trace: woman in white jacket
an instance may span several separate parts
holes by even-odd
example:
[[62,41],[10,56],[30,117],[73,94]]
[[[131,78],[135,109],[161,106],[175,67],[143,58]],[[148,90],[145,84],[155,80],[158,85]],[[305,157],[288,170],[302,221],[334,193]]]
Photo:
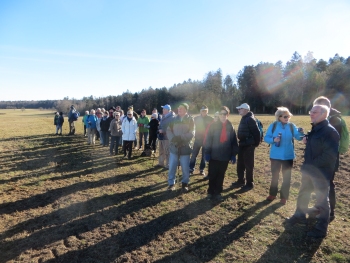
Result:
[[123,133],[122,137],[123,141],[123,145],[124,159],[126,156],[126,151],[128,151],[128,159],[131,159],[132,150],[133,146],[133,143],[136,138],[137,127],[138,128],[136,119],[133,116],[133,112],[128,110],[126,118],[123,119],[122,126],[122,131]]

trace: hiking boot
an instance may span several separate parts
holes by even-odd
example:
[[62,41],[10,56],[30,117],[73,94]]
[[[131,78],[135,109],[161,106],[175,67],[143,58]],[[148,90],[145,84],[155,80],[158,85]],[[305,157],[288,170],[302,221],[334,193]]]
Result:
[[292,217],[286,219],[285,222],[286,224],[290,226],[294,226],[296,224],[303,224],[303,225],[307,224],[307,221],[305,215],[304,217],[300,216],[293,215]]
[[287,200],[283,198],[281,198],[279,203],[282,205],[285,205]]
[[174,191],[176,189],[175,186],[176,185],[169,185],[167,189],[167,191]]
[[316,228],[311,229],[313,230],[307,232],[307,236],[309,237],[316,238],[324,238],[326,236],[327,232],[328,231],[324,231]]
[[237,181],[232,183],[231,186],[233,188],[237,188],[241,187],[245,185],[245,182],[243,181],[237,180]]
[[266,199],[268,201],[272,201],[277,197],[275,196],[269,195]]
[[206,175],[204,171],[202,170],[200,170],[200,174],[204,176]]
[[254,184],[252,183],[250,184],[246,184],[240,188],[242,189],[240,190],[247,191],[248,191],[254,188]]
[[184,192],[188,192],[189,191],[188,184],[184,183],[182,183],[182,191]]

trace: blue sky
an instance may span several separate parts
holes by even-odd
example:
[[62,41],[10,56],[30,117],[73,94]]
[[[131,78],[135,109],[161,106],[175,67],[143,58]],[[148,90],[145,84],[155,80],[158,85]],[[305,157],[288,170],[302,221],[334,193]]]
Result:
[[156,88],[169,87],[188,79],[202,80],[207,72],[221,68],[224,76],[230,74],[233,78],[246,65],[255,65],[261,62],[287,62],[295,51],[304,56],[308,51],[312,51],[316,59],[328,59],[337,53],[344,57],[350,56],[350,36],[349,32],[350,18],[350,0],[332,0],[268,0],[264,1],[204,0],[151,0],[143,1],[47,0],[0,0],[0,100],[31,100],[62,99],[67,96],[77,98],[92,95],[96,97],[120,94],[125,91],[137,92],[150,87]]

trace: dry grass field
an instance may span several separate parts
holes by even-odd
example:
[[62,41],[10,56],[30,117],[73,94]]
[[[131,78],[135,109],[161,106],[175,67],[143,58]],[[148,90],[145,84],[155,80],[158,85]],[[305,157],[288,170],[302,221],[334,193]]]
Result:
[[[236,165],[229,165],[224,184],[224,202],[215,203],[206,199],[207,182],[198,173],[191,176],[190,191],[184,194],[179,191],[167,192],[167,171],[156,167],[152,157],[139,157],[141,152],[134,152],[133,160],[121,160],[119,156],[110,156],[107,147],[87,145],[80,118],[77,123],[77,135],[68,137],[68,122],[64,123],[64,136],[54,136],[53,112],[29,110],[0,110],[0,262],[192,262],[350,262],[350,241],[349,218],[350,213],[349,174],[349,153],[341,157],[341,167],[336,179],[337,197],[336,217],[329,227],[328,236],[323,239],[306,239],[306,228],[299,226],[292,229],[284,229],[283,221],[294,212],[300,180],[300,167],[304,147],[302,143],[295,142],[297,156],[292,175],[291,197],[284,207],[276,201],[270,203],[265,201],[270,183],[269,147],[264,143],[256,149],[255,164],[255,188],[247,193],[229,187],[236,178]],[[291,121],[308,131],[310,127],[308,116],[294,116]],[[266,128],[274,120],[274,116],[258,116]],[[240,117],[234,114],[231,119],[236,128]],[[346,121],[350,128],[350,117],[345,117]]]

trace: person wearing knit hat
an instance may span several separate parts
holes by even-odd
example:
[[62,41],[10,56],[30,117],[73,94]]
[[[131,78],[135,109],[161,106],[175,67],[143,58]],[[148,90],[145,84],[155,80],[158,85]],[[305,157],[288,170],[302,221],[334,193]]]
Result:
[[206,129],[210,123],[212,123],[213,119],[212,117],[208,115],[208,108],[206,105],[202,105],[200,109],[200,115],[195,117],[194,119],[195,127],[195,138],[193,146],[193,149],[189,165],[190,173],[194,173],[195,169],[196,158],[201,150],[202,155],[200,164],[199,168],[200,172],[200,174],[204,176],[205,179],[209,179],[205,176],[204,168],[205,169],[204,151],[203,146],[203,142]]

